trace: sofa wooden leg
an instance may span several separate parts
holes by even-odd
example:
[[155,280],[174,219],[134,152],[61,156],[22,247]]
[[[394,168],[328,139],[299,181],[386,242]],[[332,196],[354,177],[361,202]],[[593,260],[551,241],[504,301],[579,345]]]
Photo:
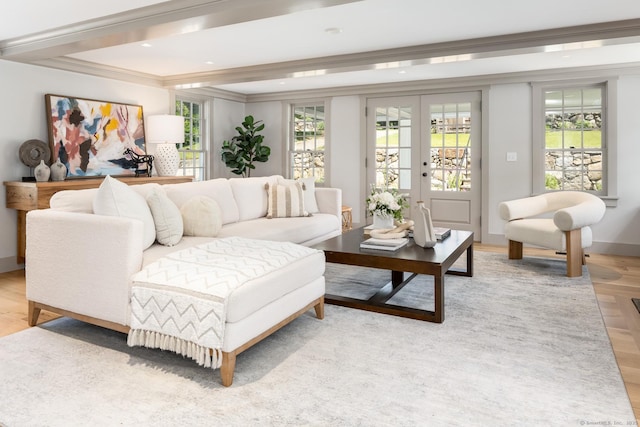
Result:
[[40,308],[36,307],[36,303],[33,301],[28,301],[28,322],[29,326],[36,326],[41,310]]
[[523,257],[523,243],[510,240],[509,239],[508,254],[508,258],[511,259],[522,259]]
[[575,229],[577,230],[565,231],[567,254],[567,277],[578,277],[582,276],[582,267],[584,258],[583,255],[583,249],[581,243],[581,229]]
[[318,303],[314,306],[316,317],[319,319],[324,319],[324,297],[322,297]]
[[236,361],[236,351],[232,352],[223,352],[223,357],[222,364],[220,368],[221,380],[223,386],[228,387],[232,385]]

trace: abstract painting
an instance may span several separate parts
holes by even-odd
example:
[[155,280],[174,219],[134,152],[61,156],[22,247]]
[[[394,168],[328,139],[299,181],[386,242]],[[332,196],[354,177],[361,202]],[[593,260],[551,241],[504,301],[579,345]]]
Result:
[[143,111],[142,106],[48,94],[45,97],[49,138],[52,155],[52,163],[58,159],[67,166],[68,172],[67,178],[74,178],[113,175],[133,175],[137,163],[125,152],[128,148],[136,154],[145,155],[145,141]]

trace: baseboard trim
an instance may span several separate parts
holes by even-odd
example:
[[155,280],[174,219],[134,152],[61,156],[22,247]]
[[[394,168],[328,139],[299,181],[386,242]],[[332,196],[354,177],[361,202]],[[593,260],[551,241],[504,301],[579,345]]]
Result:
[[[593,242],[592,246],[585,251],[588,253],[595,253],[607,255],[629,256],[633,256],[637,257],[640,256],[640,245],[636,244],[605,242]],[[508,242],[502,234],[491,234],[486,236],[481,243],[490,245],[503,246],[507,246]],[[533,247],[530,245],[524,245],[526,246]]]
[[24,264],[19,264],[16,262],[16,258],[17,257],[13,256],[12,257],[0,258],[0,273],[3,273],[22,269],[24,268]]

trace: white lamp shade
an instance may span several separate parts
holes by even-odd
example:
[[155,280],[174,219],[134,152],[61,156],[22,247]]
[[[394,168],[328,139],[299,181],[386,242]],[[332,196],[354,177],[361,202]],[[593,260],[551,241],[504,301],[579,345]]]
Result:
[[154,165],[159,176],[175,176],[179,166],[179,154],[175,144],[184,143],[184,117],[172,115],[157,115],[146,118],[146,131],[145,138],[147,144],[157,144],[154,156]]

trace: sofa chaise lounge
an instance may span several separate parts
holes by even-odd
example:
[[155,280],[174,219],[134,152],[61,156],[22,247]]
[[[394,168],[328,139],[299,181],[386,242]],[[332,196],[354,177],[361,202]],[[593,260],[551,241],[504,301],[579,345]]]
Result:
[[[324,253],[307,247],[341,233],[341,190],[333,188],[316,188],[309,182],[304,193],[305,216],[270,217],[273,195],[269,190],[293,184],[279,176],[270,177],[218,179],[180,184],[148,184],[127,186],[112,178],[104,179],[111,183],[109,195],[116,206],[106,216],[102,211],[105,182],[99,189],[61,191],[51,198],[51,209],[35,210],[27,214],[26,291],[29,307],[29,325],[36,325],[39,313],[43,309],[125,333],[130,332],[132,278],[149,266],[174,254],[221,239],[246,239],[259,247],[261,242],[289,242],[313,252],[260,276],[249,280],[230,294],[226,303],[224,334],[219,365],[224,386],[232,385],[236,355],[314,307],[317,318],[322,318],[325,288],[324,277]],[[147,201],[160,195],[177,209],[184,221],[179,237],[174,235],[172,244],[159,244],[160,236],[167,240],[161,211],[150,209],[153,224],[128,213],[125,205],[135,198]],[[198,236],[198,223],[205,229],[210,229],[211,215],[219,223],[214,235]],[[213,213],[199,210],[203,201],[215,201]],[[191,215],[186,211],[195,205],[196,212]],[[193,235],[183,235],[190,228]]]

